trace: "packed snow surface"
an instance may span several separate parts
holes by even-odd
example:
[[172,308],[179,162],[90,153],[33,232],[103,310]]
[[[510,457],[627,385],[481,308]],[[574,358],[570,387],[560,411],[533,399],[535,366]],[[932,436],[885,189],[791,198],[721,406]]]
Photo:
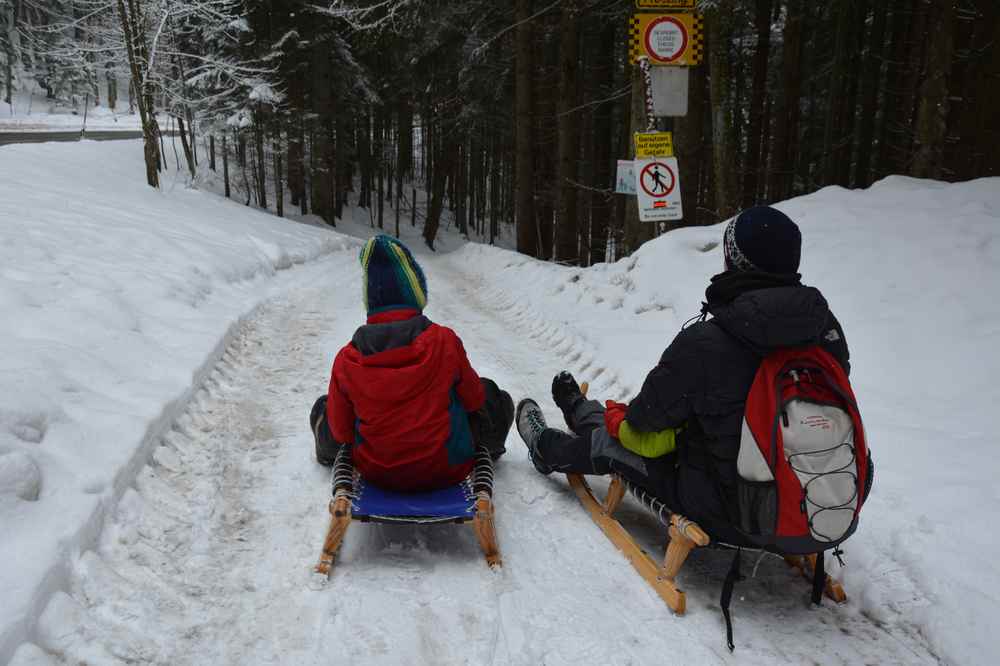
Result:
[[[890,177],[864,192],[831,188],[779,205],[803,227],[803,280],[822,289],[846,329],[857,391],[878,471],[858,533],[845,545],[847,568],[830,567],[845,582],[849,603],[808,608],[808,585],[777,559],[765,558],[734,598],[737,652],[726,651],[718,595],[731,556],[721,551],[695,552],[680,576],[689,612],[675,618],[587,517],[561,475],[539,476],[514,431],[497,470],[497,529],[505,567],[490,572],[469,528],[353,524],[325,589],[307,585],[328,523],[329,471],[312,462],[307,410],[326,386],[331,358],[363,320],[354,237],[263,215],[171,180],[157,193],[143,184],[139,143],[20,146],[0,149],[0,342],[0,597],[0,661],[16,664],[288,664],[855,663],[990,663],[1000,626],[993,529],[998,520],[996,437],[986,425],[999,369],[1000,303],[979,293],[1000,282],[1000,180],[955,185]],[[514,395],[539,398],[552,425],[560,418],[548,395],[552,375],[566,367],[591,384],[594,397],[629,399],[684,321],[698,313],[707,279],[722,266],[721,227],[674,231],[615,264],[576,270],[539,262],[505,250],[444,238],[435,256],[421,250],[415,229],[402,229],[429,276],[429,317],[458,331],[475,367]],[[648,549],[663,549],[664,535],[654,519],[629,500],[621,516]],[[369,234],[356,209],[342,231]]]

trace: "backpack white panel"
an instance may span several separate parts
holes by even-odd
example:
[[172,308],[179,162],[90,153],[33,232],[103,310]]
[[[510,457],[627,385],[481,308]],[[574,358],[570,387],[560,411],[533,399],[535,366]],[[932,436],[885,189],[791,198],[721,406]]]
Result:
[[834,541],[842,537],[851,526],[858,500],[856,461],[854,451],[854,432],[852,418],[843,410],[833,405],[822,405],[794,399],[786,405],[787,427],[782,420],[783,443],[785,456],[803,487],[806,497],[806,509],[813,538],[819,541]]
[[765,482],[774,481],[774,476],[745,418],[744,418],[737,462],[738,472],[743,479],[754,482]]

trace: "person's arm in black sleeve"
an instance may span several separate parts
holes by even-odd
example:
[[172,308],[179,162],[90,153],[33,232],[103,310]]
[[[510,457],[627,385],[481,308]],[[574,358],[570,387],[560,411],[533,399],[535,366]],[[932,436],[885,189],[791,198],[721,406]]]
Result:
[[693,413],[692,396],[698,389],[703,379],[702,361],[696,341],[697,325],[680,332],[662,356],[657,366],[653,368],[647,376],[640,392],[630,403],[625,418],[631,428],[639,432],[657,432],[670,428],[676,428],[687,422]]
[[844,369],[846,374],[850,376],[850,353],[844,332],[839,322],[832,312],[830,312],[822,336],[822,345],[841,365]]

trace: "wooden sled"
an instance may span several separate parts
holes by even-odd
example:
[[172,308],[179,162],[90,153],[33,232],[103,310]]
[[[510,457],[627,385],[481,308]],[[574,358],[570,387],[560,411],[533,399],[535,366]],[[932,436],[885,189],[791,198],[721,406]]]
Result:
[[[598,500],[583,475],[570,473],[566,475],[570,485],[595,522],[638,572],[676,614],[682,615],[686,608],[685,593],[676,586],[676,577],[693,548],[713,545],[710,538],[698,524],[679,514],[671,512],[663,503],[639,489],[628,485],[620,476],[613,475],[604,502]],[[628,532],[613,515],[629,489],[649,509],[655,513],[668,530],[669,542],[661,564],[656,561],[639,546]],[[817,555],[807,555],[783,558],[789,565],[798,569],[807,580],[811,581]],[[823,595],[838,603],[846,602],[846,595],[841,584],[827,574]],[[587,395],[588,385],[584,382],[581,387],[582,394]]]
[[496,536],[492,496],[493,476],[492,460],[486,451],[477,452],[475,467],[470,477],[458,485],[436,491],[409,494],[387,491],[365,482],[354,470],[349,447],[342,447],[334,466],[333,497],[329,504],[331,519],[319,561],[314,569],[317,574],[328,577],[347,530],[353,521],[410,524],[471,523],[489,566],[494,569],[502,564]]
[[[604,501],[599,501],[583,476],[578,474],[566,474],[572,488],[595,522],[638,572],[676,614],[682,615],[686,609],[685,594],[676,584],[676,576],[693,548],[713,545],[709,536],[694,522],[676,513],[670,513],[663,507],[651,507],[648,497],[642,503],[657,512],[667,525],[669,541],[662,563],[656,561],[639,546],[628,532],[613,515],[629,488],[619,476],[613,476]],[[812,581],[816,558],[815,554],[803,556],[790,556],[784,558],[788,565],[798,569],[806,580]],[[827,574],[823,595],[838,603],[844,603],[847,598],[841,583]]]

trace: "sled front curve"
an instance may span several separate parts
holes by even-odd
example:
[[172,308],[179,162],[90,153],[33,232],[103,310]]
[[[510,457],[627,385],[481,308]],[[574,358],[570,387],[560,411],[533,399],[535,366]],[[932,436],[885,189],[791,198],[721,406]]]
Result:
[[331,520],[315,572],[327,577],[351,521],[420,525],[450,523],[471,523],[488,565],[492,568],[502,566],[496,534],[494,520],[492,459],[486,451],[477,452],[475,466],[471,475],[461,483],[443,489],[420,493],[402,493],[386,490],[365,482],[355,471],[348,446],[341,448],[334,466],[333,481],[333,498],[330,503]]

